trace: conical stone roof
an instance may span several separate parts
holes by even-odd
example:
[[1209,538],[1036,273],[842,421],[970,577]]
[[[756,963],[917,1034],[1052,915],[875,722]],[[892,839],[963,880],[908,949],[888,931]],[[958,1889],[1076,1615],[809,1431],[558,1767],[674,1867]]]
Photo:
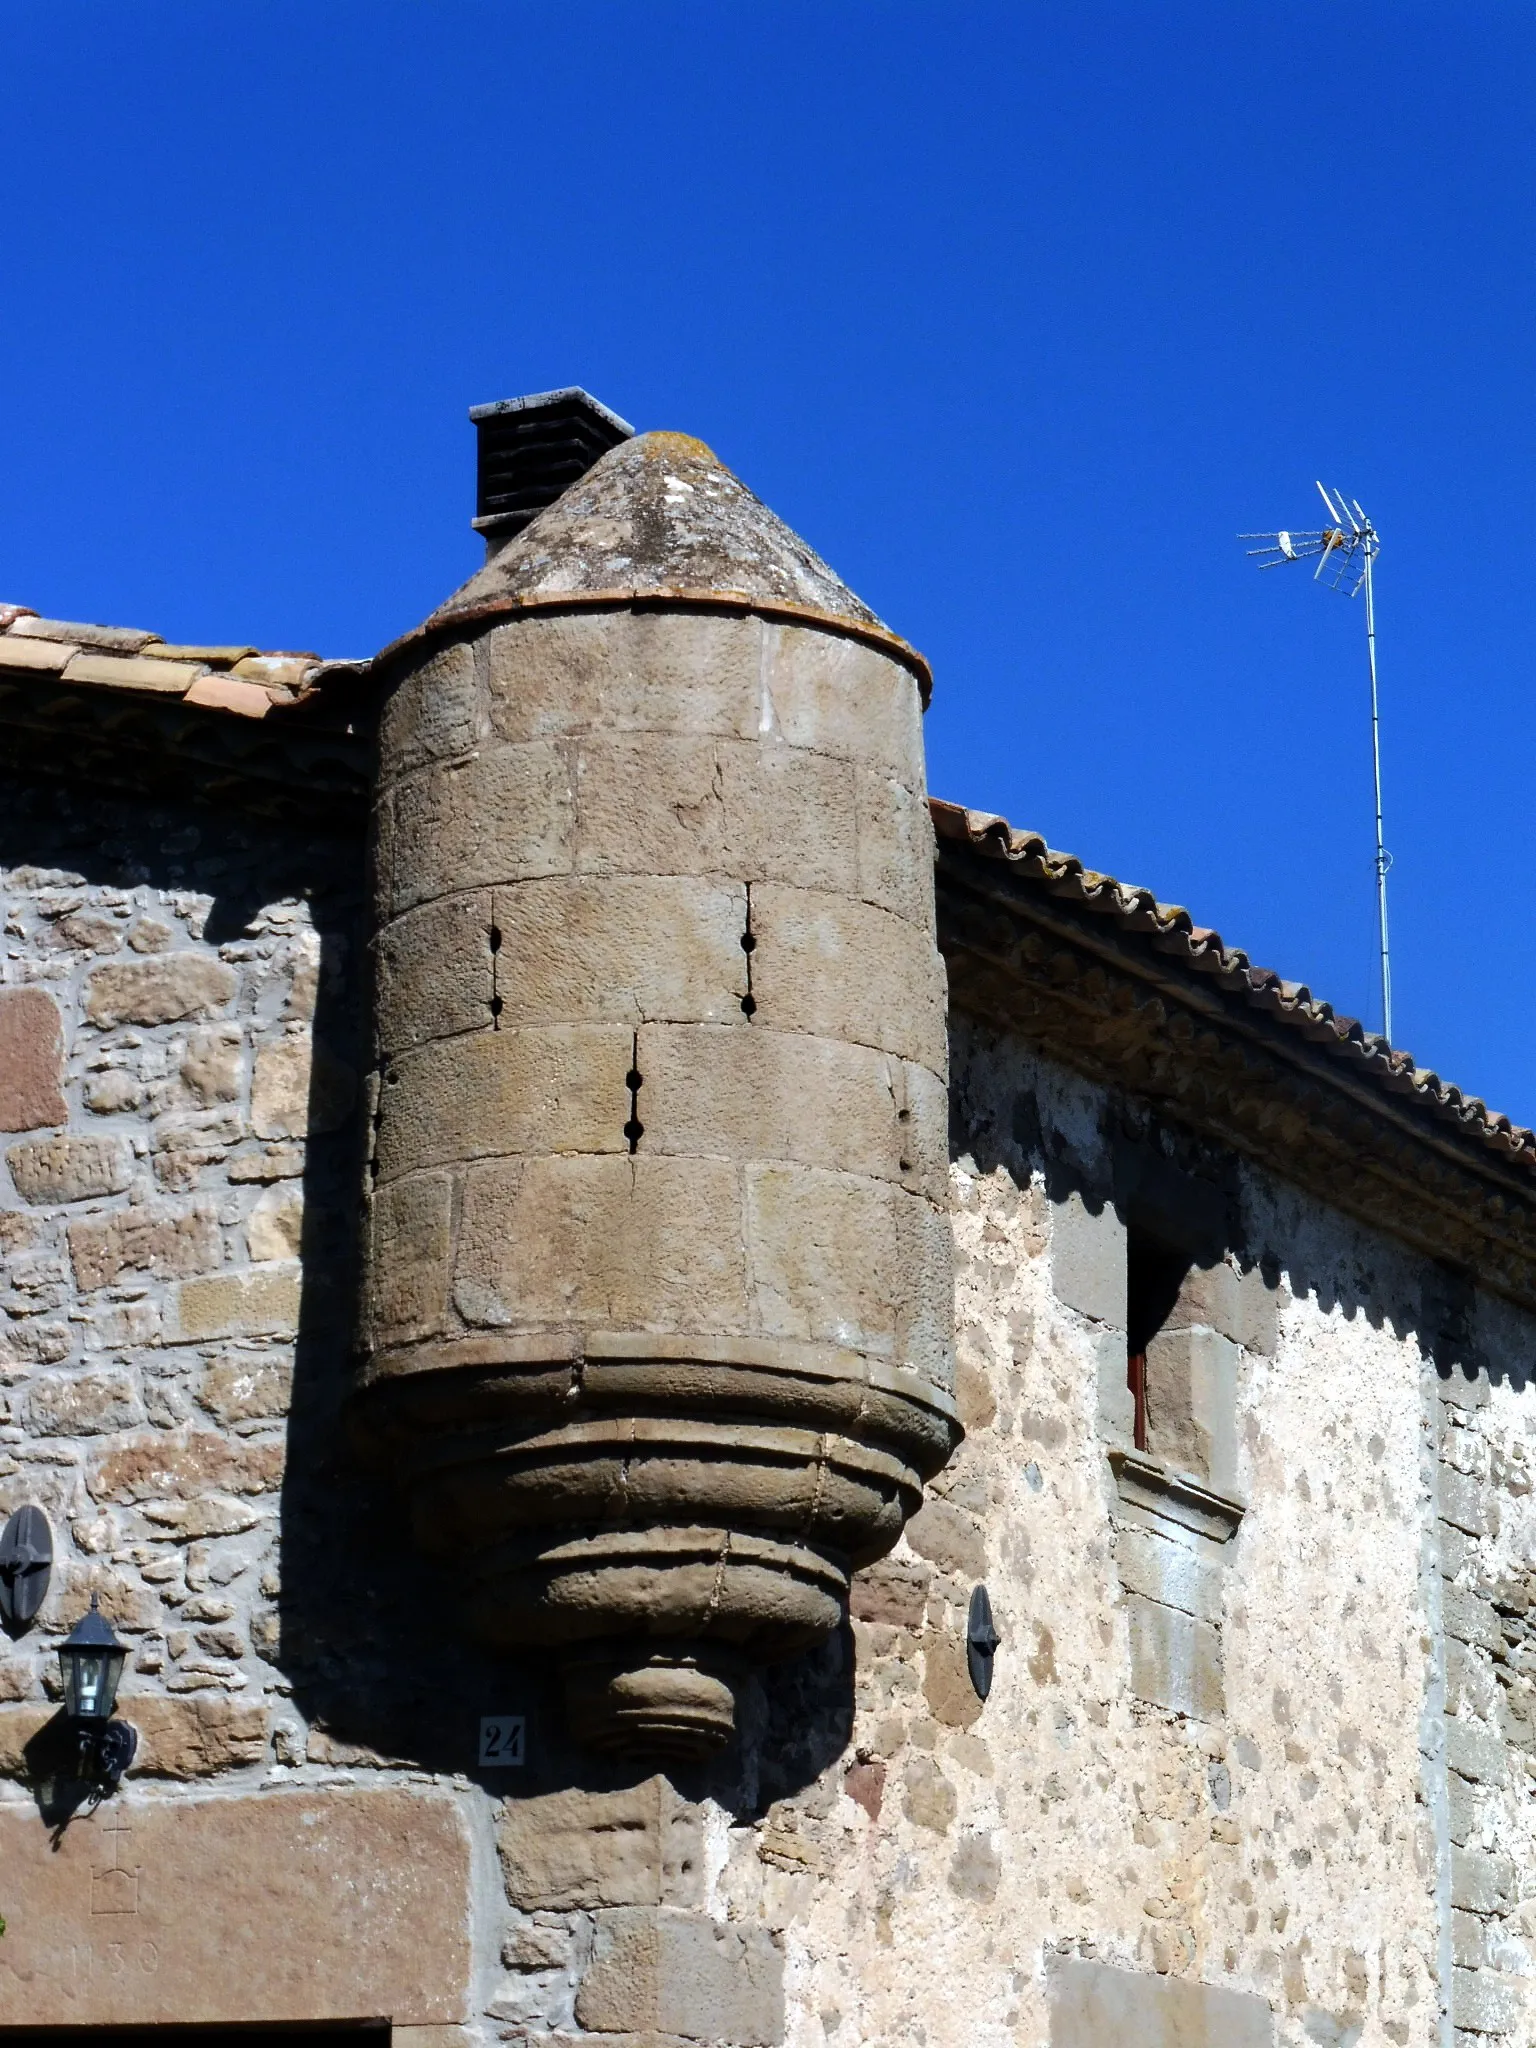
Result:
[[847,588],[822,559],[695,438],[667,431],[633,437],[613,448],[430,616],[419,632],[434,637],[461,624],[528,609],[652,600],[724,605],[814,620],[877,642],[917,671],[925,702],[931,683],[926,663]]

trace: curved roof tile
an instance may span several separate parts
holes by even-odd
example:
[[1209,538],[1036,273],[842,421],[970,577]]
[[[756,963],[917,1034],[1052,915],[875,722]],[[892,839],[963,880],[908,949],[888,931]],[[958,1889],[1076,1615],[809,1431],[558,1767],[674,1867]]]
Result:
[[1159,951],[1194,972],[1214,978],[1223,988],[1333,1053],[1368,1081],[1400,1099],[1409,1098],[1437,1121],[1453,1124],[1500,1155],[1536,1169],[1536,1134],[1415,1063],[1411,1055],[1313,995],[1308,987],[1253,964],[1246,952],[1226,945],[1216,931],[1196,925],[1185,908],[1162,903],[1147,890],[1086,868],[1076,857],[1051,849],[1039,834],[1015,829],[1004,818],[933,799],[930,806],[938,836],[1006,863],[1017,874],[1058,896],[1112,919],[1124,930],[1146,935]]

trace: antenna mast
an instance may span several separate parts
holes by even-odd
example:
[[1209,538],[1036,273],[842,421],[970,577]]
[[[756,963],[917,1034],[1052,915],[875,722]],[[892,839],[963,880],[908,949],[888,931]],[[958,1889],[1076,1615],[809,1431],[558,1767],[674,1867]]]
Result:
[[1369,671],[1374,797],[1376,891],[1383,1036],[1392,1040],[1392,1001],[1386,877],[1393,861],[1384,844],[1379,707],[1375,635],[1373,564],[1379,549],[1379,536],[1357,501],[1346,501],[1336,489],[1331,495],[1320,482],[1316,485],[1329,514],[1330,525],[1319,531],[1240,535],[1262,544],[1247,551],[1262,570],[1316,557],[1314,581],[1322,580],[1326,571],[1330,588],[1352,598],[1363,589]]

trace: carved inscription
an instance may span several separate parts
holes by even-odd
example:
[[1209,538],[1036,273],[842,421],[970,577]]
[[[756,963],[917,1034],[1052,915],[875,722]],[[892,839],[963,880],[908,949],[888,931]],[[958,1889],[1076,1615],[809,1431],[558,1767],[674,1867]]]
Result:
[[110,1861],[92,1867],[91,1896],[91,1915],[138,1915],[139,1866],[124,1861],[124,1840],[131,1835],[131,1827],[122,1815],[116,1813],[106,1825],[106,1834],[111,1846]]

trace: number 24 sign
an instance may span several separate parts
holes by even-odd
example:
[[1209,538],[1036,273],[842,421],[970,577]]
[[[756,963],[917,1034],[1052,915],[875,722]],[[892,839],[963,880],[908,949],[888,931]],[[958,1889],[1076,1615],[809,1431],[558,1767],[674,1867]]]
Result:
[[526,1717],[521,1714],[481,1717],[478,1758],[479,1764],[497,1767],[515,1767],[524,1765],[526,1757]]

